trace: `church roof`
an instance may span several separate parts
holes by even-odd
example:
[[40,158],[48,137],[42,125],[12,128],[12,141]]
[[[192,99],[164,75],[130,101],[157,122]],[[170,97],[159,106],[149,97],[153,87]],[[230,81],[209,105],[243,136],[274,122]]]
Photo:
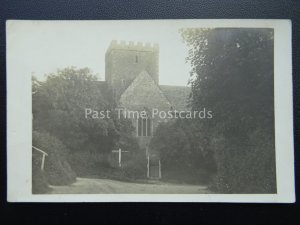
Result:
[[145,70],[139,74],[127,89],[123,93],[120,98],[120,104],[121,106],[131,110],[144,110],[144,107],[151,108],[155,108],[159,110],[169,111],[172,105],[162,91],[149,74]]
[[187,86],[179,86],[163,85],[159,85],[160,89],[162,90],[164,94],[172,105],[174,109],[181,111],[189,110],[188,109],[188,100],[191,92],[191,88]]
[[183,111],[188,109],[188,99],[191,92],[191,88],[186,86],[157,85],[149,74],[145,71],[142,71],[124,92],[120,98],[120,104],[124,107],[133,110],[142,110],[146,107],[151,108],[156,108],[160,110],[170,110],[171,107],[176,110]]

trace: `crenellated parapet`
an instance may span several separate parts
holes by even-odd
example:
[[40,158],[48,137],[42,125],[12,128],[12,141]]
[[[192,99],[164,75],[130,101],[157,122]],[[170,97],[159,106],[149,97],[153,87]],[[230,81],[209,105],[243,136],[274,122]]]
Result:
[[112,40],[108,48],[106,53],[108,53],[112,50],[125,50],[142,51],[159,52],[159,45],[156,43],[152,44],[152,43],[135,42],[131,41],[122,41]]

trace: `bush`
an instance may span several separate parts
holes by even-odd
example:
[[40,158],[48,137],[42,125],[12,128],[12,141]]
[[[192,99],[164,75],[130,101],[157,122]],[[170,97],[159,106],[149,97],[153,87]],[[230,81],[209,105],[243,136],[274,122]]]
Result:
[[118,166],[117,155],[113,155],[96,153],[91,153],[87,151],[81,151],[77,152],[74,152],[68,157],[72,167],[78,176],[87,177],[94,177],[106,179],[126,180],[127,181],[138,179],[142,179],[146,178],[147,172],[147,162],[145,152],[141,151],[135,151],[127,153],[124,155],[122,155],[122,166],[120,169]]
[[212,184],[211,189],[220,193],[276,193],[276,182],[274,142],[274,136],[268,135],[262,130],[258,130],[251,134],[247,145],[241,143],[237,140],[229,139],[230,138],[224,139],[220,142],[215,144],[215,155],[218,167],[218,173]]
[[150,143],[151,152],[156,152],[160,157],[162,168],[162,178],[165,180],[173,180],[178,182],[195,183],[207,183],[212,175],[216,172],[216,167],[212,152],[208,147],[209,147],[204,140],[203,132],[198,132],[199,128],[195,126],[195,121],[191,121],[178,119],[177,120],[173,120],[166,123],[161,123],[157,128],[153,138]]
[[79,177],[80,176],[87,177],[96,175],[96,176],[100,173],[106,168],[110,168],[110,166],[108,160],[108,154],[86,151],[75,151],[77,152],[72,152],[69,156],[69,161],[73,169]]
[[48,183],[46,179],[45,175],[41,170],[41,164],[40,166],[41,160],[41,155],[35,151],[32,154],[32,193],[35,194],[40,194],[48,192],[51,189],[48,187]]
[[132,157],[128,162],[124,163],[124,169],[123,167],[124,175],[124,176],[129,178],[130,179],[145,179],[147,174],[147,161],[145,153],[146,152],[140,151],[139,152],[132,154]]
[[[45,179],[49,184],[54,185],[64,185],[72,183],[76,180],[76,175],[71,168],[67,160],[68,151],[62,143],[61,141],[45,132],[39,132],[33,131],[33,146],[41,149],[47,153],[48,155],[45,160],[44,171],[43,176],[40,176],[38,170],[34,164],[33,165],[33,180],[33,184],[36,184],[37,180]],[[43,177],[45,178],[40,178]]]

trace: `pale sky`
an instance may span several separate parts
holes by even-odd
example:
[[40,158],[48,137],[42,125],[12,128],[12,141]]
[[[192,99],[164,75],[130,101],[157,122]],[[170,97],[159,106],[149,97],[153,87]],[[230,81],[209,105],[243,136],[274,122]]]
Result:
[[142,42],[158,43],[160,47],[159,62],[159,66],[160,84],[177,85],[187,85],[189,77],[190,65],[184,61],[187,56],[188,50],[181,37],[178,30],[184,26],[176,21],[164,20],[159,21],[10,21],[7,25],[7,45],[9,50],[7,54],[9,60],[14,65],[11,69],[14,73],[31,75],[32,71],[37,78],[41,80],[45,79],[45,74],[56,72],[56,70],[71,66],[75,66],[78,68],[89,67],[102,81],[105,77],[105,53],[109,45],[112,40]]

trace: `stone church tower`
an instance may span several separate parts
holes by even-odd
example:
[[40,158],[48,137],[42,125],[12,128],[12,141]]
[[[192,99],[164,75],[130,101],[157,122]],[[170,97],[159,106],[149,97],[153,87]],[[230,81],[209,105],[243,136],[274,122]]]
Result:
[[[190,89],[184,86],[177,86],[159,85],[159,48],[158,44],[152,45],[148,43],[144,44],[140,42],[136,43],[123,41],[119,42],[113,40],[107,50],[105,57],[105,79],[108,86],[112,90],[112,94],[117,104],[117,107],[139,112],[144,111],[151,112],[151,110],[156,109],[159,111],[180,110],[186,109],[186,102]],[[142,119],[132,120],[133,124],[136,128],[136,134],[140,143],[140,148],[146,148],[158,124],[165,120],[158,118],[150,118]]]
[[115,99],[118,101],[121,95],[139,74],[143,71],[147,71],[158,86],[159,80],[159,48],[157,44],[152,46],[148,43],[144,44],[139,42],[137,43],[131,42],[127,43],[124,41],[118,42],[114,40],[110,45],[106,52],[105,59],[105,79],[108,84],[112,87]]
[[107,85],[112,92],[113,97],[117,103],[117,107],[136,112],[147,111],[147,118],[133,118],[132,123],[136,130],[136,136],[141,150],[144,150],[148,159],[148,177],[162,177],[159,171],[160,165],[159,155],[149,149],[149,144],[153,136],[155,130],[160,123],[166,121],[166,119],[151,116],[151,110],[155,109],[159,111],[182,110],[186,110],[186,102],[190,92],[190,88],[185,86],[179,86],[159,85],[159,46],[156,44],[152,45],[148,44],[120,41],[122,42],[112,41],[106,52],[105,59],[105,79]]

